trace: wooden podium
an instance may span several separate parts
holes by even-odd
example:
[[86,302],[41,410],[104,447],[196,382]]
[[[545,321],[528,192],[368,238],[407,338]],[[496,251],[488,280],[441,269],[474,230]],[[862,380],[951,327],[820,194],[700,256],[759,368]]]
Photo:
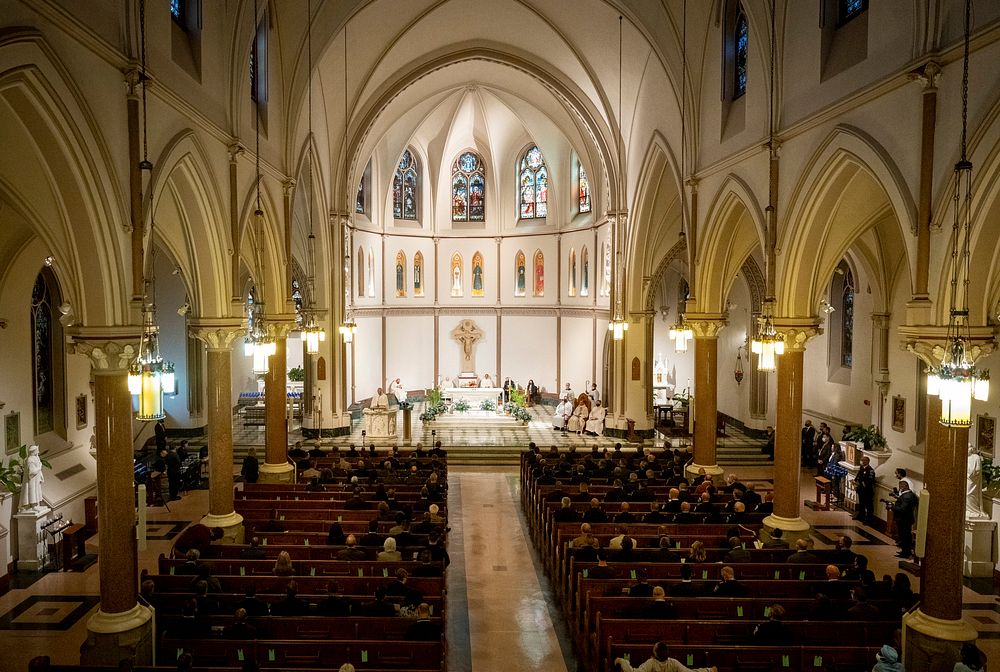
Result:
[[85,542],[87,536],[86,529],[86,525],[78,523],[69,526],[62,531],[62,566],[64,570],[68,570],[73,566],[74,562],[82,558],[86,555]]

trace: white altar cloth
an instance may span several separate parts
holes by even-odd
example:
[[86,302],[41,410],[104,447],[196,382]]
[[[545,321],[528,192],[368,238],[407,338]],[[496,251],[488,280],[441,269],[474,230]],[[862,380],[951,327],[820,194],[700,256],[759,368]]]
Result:
[[503,393],[502,388],[486,388],[480,387],[458,388],[453,387],[443,389],[443,396],[454,401],[465,400],[473,410],[479,409],[481,402],[486,399],[491,400],[495,402]]

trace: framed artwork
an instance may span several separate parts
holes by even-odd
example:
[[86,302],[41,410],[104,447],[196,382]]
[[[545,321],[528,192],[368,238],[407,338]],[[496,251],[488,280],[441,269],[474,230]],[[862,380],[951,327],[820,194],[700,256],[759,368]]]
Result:
[[5,448],[8,455],[15,452],[20,448],[20,425],[19,412],[11,412],[5,416]]
[[977,449],[982,455],[993,456],[994,452],[995,438],[995,426],[996,418],[988,415],[977,415],[977,429],[976,433],[977,439],[976,445]]
[[892,397],[892,430],[899,432],[905,432],[905,398],[897,395]]
[[83,394],[77,396],[76,401],[76,426],[77,430],[86,428],[88,421],[88,416],[87,395]]

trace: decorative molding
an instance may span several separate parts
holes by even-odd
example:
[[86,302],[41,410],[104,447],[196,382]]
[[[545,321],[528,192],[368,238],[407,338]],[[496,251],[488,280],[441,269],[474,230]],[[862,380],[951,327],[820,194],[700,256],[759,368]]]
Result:
[[223,318],[221,319],[205,319],[191,320],[188,325],[189,335],[205,343],[210,350],[229,350],[234,342],[246,333],[246,324],[242,319]]
[[931,93],[936,92],[941,74],[942,70],[941,66],[935,61],[929,61],[921,67],[908,73],[907,77],[912,81],[920,82],[924,93]]
[[742,266],[741,271],[748,286],[751,300],[751,313],[759,314],[762,310],[763,301],[766,291],[765,278],[755,258],[751,255],[746,260]]
[[684,324],[691,329],[696,339],[712,339],[717,338],[720,331],[728,324],[725,316],[721,314],[700,314],[686,313],[684,316]]
[[128,326],[116,327],[91,327],[74,329],[70,331],[71,340],[70,347],[72,353],[84,355],[90,359],[92,371],[104,373],[126,372],[137,357],[141,331],[140,327]]
[[[897,329],[900,336],[900,349],[910,352],[929,366],[936,366],[940,364],[945,353],[944,347],[948,339],[948,327],[935,325],[902,325]],[[989,326],[969,327],[971,343],[970,353],[974,361],[982,357],[990,355],[997,347],[995,327]]]

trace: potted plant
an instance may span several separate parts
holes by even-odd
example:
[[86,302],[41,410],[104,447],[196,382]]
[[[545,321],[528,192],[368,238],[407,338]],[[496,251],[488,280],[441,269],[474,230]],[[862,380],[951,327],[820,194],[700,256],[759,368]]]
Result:
[[454,411],[462,413],[466,412],[471,408],[467,400],[461,399],[454,403],[453,407]]
[[483,399],[480,404],[480,410],[492,412],[492,411],[496,411],[497,407],[496,402],[491,399]]
[[887,441],[880,431],[873,424],[866,427],[859,426],[853,428],[845,434],[845,439],[862,443],[866,450],[877,452],[884,452],[887,448]]
[[303,367],[294,367],[288,371],[287,377],[289,381],[296,382],[305,382],[305,372]]

